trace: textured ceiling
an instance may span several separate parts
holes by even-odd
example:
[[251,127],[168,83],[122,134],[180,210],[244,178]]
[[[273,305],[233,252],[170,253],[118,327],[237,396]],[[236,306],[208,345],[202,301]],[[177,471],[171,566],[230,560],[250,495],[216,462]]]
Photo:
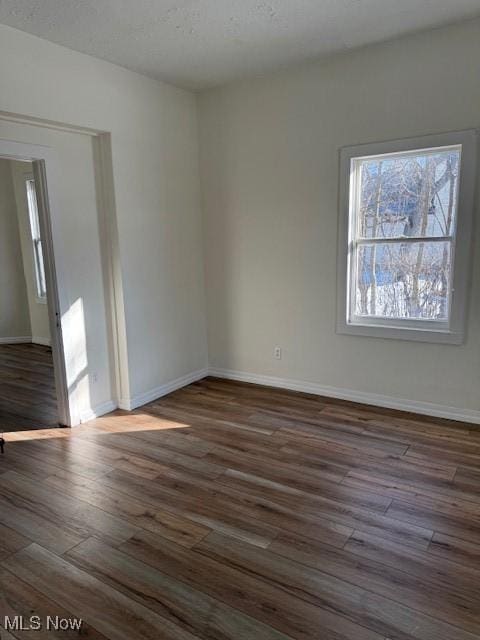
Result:
[[236,78],[255,74],[326,54],[394,37],[401,34],[459,21],[480,15],[480,0],[59,0],[0,0],[0,22],[79,51],[104,59],[155,78],[193,89],[210,87]]

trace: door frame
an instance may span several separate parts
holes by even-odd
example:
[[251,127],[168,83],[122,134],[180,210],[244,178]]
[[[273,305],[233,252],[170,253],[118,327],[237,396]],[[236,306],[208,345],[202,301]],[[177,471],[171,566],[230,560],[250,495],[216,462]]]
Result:
[[57,398],[58,418],[61,425],[72,426],[72,415],[70,406],[61,318],[61,310],[59,294],[59,280],[61,276],[56,266],[51,220],[52,210],[55,206],[55,192],[56,164],[55,153],[51,148],[40,145],[26,144],[0,138],[0,157],[4,159],[31,162],[33,167],[44,262],[45,275],[47,287],[47,300],[56,391]]
[[[92,140],[97,199],[98,221],[102,249],[101,255],[108,328],[112,401],[112,405],[119,406],[124,398],[130,397],[130,386],[125,309],[113,172],[112,143],[112,134],[107,131],[20,114],[0,110],[0,121],[89,136]],[[43,214],[40,219],[46,220],[44,234],[49,245],[47,254],[51,257],[48,276],[46,267],[47,287],[50,280],[53,294],[49,317],[55,319],[55,325],[52,330],[52,351],[55,355],[56,381],[60,420],[67,426],[76,426],[85,419],[70,398],[68,382],[68,370],[63,341],[61,309],[69,309],[68,287],[64,275],[69,261],[61,254],[64,250],[68,252],[68,247],[64,247],[60,238],[55,243],[55,224],[50,223],[60,215],[56,201],[56,186],[62,177],[54,148],[47,146],[30,144],[1,139],[0,156],[37,161],[40,178],[39,184],[43,186]],[[89,420],[104,412],[90,415]]]

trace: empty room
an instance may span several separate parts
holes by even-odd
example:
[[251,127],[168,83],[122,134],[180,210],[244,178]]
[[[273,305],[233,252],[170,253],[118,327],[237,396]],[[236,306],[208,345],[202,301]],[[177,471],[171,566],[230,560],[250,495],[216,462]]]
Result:
[[0,639],[195,640],[480,640],[480,0],[44,0],[0,1]]

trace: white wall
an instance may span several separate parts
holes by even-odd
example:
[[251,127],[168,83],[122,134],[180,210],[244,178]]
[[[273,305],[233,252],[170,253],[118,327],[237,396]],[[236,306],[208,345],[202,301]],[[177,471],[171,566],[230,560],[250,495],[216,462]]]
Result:
[[[476,223],[474,275],[466,343],[459,347],[335,335],[339,147],[480,126],[480,21],[476,21],[348,53],[255,80],[240,82],[202,94],[199,100],[210,365],[217,368],[303,381],[344,390],[449,406],[461,412],[480,410],[480,224]],[[273,360],[274,345],[283,347],[283,360]]]
[[31,332],[26,284],[24,276],[15,198],[9,161],[4,159],[0,159],[0,343],[7,342],[13,338],[30,338]]
[[41,302],[37,296],[36,278],[34,256],[30,227],[26,181],[29,177],[33,177],[33,168],[31,162],[10,161],[11,172],[14,190],[23,265],[27,294],[32,339],[33,343],[50,344],[50,334],[48,308],[45,300]]
[[[192,94],[42,40],[28,34],[0,25],[0,111],[112,132],[113,171],[124,295],[131,397],[139,397],[179,377],[202,369],[207,363],[199,189],[196,102]],[[69,239],[75,241],[74,228]],[[72,269],[84,268],[77,263]]]

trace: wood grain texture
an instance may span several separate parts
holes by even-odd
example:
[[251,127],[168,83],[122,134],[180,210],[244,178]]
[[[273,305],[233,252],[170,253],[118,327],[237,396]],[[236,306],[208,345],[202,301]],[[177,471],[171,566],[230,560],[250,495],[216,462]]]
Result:
[[6,569],[25,582],[55,601],[61,606],[74,611],[75,615],[87,620],[104,635],[126,640],[133,638],[153,640],[158,637],[174,640],[192,640],[195,636],[128,597],[65,560],[34,543],[4,562]]
[[[480,429],[472,426],[286,391],[208,378],[130,413],[121,410],[72,430],[47,429],[8,433],[6,453],[0,459],[0,616],[28,614],[78,616],[85,620],[82,636],[97,639],[330,640],[480,640]],[[52,632],[2,631],[1,638],[60,638]]]
[[2,344],[0,348],[0,431],[8,432],[37,429],[41,429],[58,426],[57,404],[52,354],[50,347],[36,344]]
[[[70,618],[74,616],[71,610],[66,609],[47,597],[42,593],[7,570],[0,569],[0,608],[2,616],[8,616],[12,620],[17,616],[22,616],[25,621],[29,620],[31,616],[37,616],[43,621],[53,613],[61,617]],[[27,640],[33,638],[42,640],[47,638],[64,639],[69,640],[80,637],[77,630],[48,630],[43,628],[34,631],[30,630],[21,631],[15,630],[16,637],[22,640]],[[83,624],[81,637],[92,640],[106,640],[104,636],[88,624]],[[7,634],[1,627],[3,623],[3,618],[0,627],[0,639],[4,640],[15,637]]]

